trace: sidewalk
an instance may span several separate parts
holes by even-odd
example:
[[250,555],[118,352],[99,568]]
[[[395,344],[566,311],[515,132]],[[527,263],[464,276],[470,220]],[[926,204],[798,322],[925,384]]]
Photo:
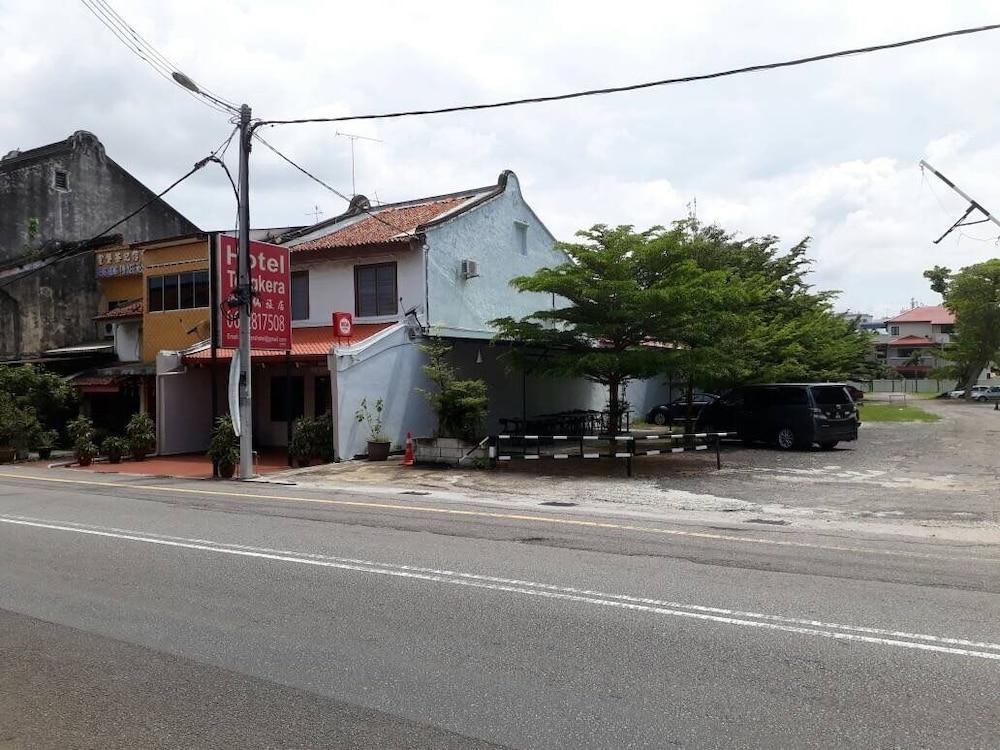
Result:
[[[212,464],[205,455],[200,453],[165,456],[153,456],[141,461],[124,460],[118,464],[111,464],[106,462],[94,463],[87,467],[82,467],[75,465],[68,467],[76,470],[100,473],[114,473],[171,477],[208,479],[212,478]],[[286,454],[282,451],[259,451],[255,469],[258,474],[271,474],[288,469]]]

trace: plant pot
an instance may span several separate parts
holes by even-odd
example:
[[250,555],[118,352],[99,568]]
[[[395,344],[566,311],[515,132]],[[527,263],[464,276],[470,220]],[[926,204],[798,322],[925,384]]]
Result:
[[121,454],[108,454],[108,462],[111,464],[118,464],[121,462],[122,456]]
[[311,458],[303,458],[299,457],[294,459],[294,464],[295,462],[296,467],[301,468],[308,467],[311,463]]
[[227,479],[232,479],[236,470],[236,465],[231,463],[220,463],[218,466],[218,471],[220,478]]
[[91,465],[92,461],[92,457],[79,457],[77,460],[78,465],[82,467],[86,467]]
[[51,458],[52,448],[50,447],[48,448],[39,448],[37,452],[40,460],[47,460]]
[[388,458],[391,444],[387,441],[368,441],[367,446],[367,456],[369,461],[386,461]]
[[12,462],[14,458],[16,453],[16,449],[12,447],[0,447],[0,463],[8,463]]
[[138,461],[143,461],[147,457],[148,451],[142,450],[132,450],[132,456],[133,460]]

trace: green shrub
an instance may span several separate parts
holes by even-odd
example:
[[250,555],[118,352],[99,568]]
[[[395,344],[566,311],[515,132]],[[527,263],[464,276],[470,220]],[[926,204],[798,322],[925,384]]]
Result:
[[101,441],[101,452],[113,463],[119,462],[129,449],[129,444],[123,438],[116,436],[110,436]]
[[453,366],[448,363],[447,356],[452,348],[447,345],[437,341],[421,347],[428,357],[428,364],[422,367],[424,373],[437,387],[437,392],[419,389],[428,401],[438,417],[438,435],[442,437],[452,437],[475,440],[488,411],[487,383],[480,379],[459,379]]
[[136,459],[140,459],[154,450],[156,445],[155,426],[150,416],[143,411],[132,416],[126,427],[127,442],[131,453]]
[[239,463],[240,456],[239,437],[235,434],[230,416],[221,416],[216,419],[207,455],[212,460],[214,464],[220,467],[236,467]]
[[306,462],[314,459],[325,462],[332,460],[333,456],[332,419],[329,414],[313,418],[301,417],[293,422],[292,437],[289,447],[290,456],[302,462]]

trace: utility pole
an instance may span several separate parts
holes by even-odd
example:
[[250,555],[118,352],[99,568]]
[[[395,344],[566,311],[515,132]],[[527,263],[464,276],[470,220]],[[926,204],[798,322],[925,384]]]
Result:
[[239,109],[201,89],[190,77],[179,71],[172,71],[172,78],[185,88],[212,101],[238,116],[239,140],[238,253],[238,276],[234,302],[239,306],[239,364],[238,405],[240,432],[240,455],[239,474],[241,479],[250,479],[253,475],[253,442],[251,396],[252,392],[251,375],[251,320],[253,297],[250,269],[249,178],[249,157],[255,125],[251,123],[251,107],[244,103]]
[[[956,229],[961,227],[990,222],[1000,226],[1000,221],[980,204],[927,162],[922,159],[919,163],[921,169],[928,169],[944,183],[969,203],[968,207],[955,223],[932,243],[938,244],[949,234]],[[987,218],[968,222],[964,221],[974,211],[978,211]]]
[[239,473],[241,480],[253,477],[253,441],[251,395],[252,391],[251,376],[251,318],[253,294],[250,275],[249,178],[249,158],[253,130],[251,126],[251,108],[246,103],[240,107],[239,128],[240,147],[239,156],[238,273],[240,351],[239,399],[240,437],[240,460]]

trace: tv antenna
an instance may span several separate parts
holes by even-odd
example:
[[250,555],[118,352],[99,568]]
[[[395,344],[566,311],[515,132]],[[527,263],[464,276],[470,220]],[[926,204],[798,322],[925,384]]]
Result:
[[305,213],[314,217],[314,224],[319,222],[320,217],[325,213],[319,208],[318,204],[314,205],[314,209]]
[[355,164],[355,144],[357,140],[363,140],[382,143],[382,140],[372,137],[336,131],[334,135],[349,138],[351,145],[352,188],[352,197],[356,195]]
[[[929,170],[956,193],[970,203],[964,213],[941,236],[932,242],[937,245],[951,232],[961,227],[990,222],[1000,226],[1000,221],[980,204],[927,162],[923,160],[919,161],[920,168]],[[969,221],[964,221],[976,210],[986,218]]]

